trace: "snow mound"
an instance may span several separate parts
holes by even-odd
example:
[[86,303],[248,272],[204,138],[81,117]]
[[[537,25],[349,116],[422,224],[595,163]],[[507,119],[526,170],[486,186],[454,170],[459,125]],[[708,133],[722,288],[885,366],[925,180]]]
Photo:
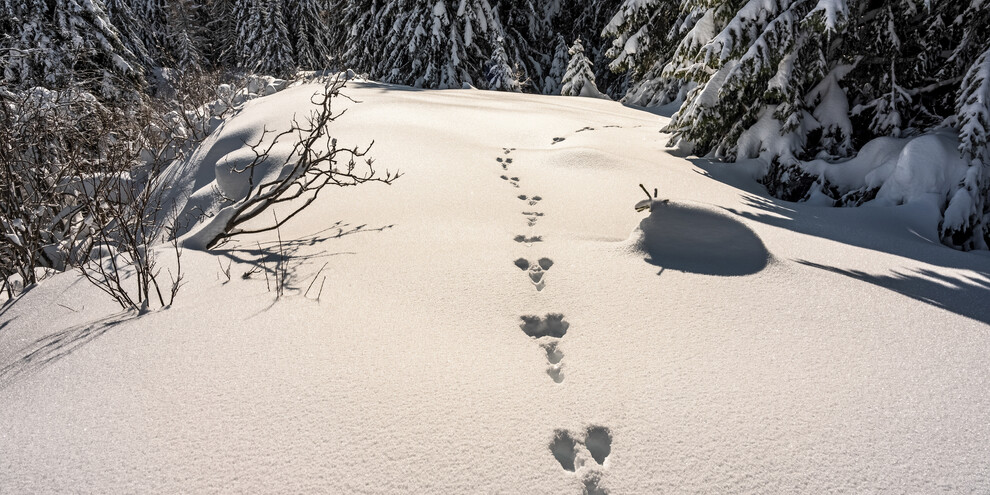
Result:
[[707,275],[730,276],[752,275],[761,271],[769,264],[770,255],[761,239],[751,229],[729,214],[721,210],[703,205],[654,201],[650,215],[642,221],[631,237],[633,250],[648,255],[646,261],[662,268]]
[[893,206],[925,200],[936,199],[935,203],[952,192],[958,183],[963,180],[968,168],[958,151],[958,137],[945,130],[909,138],[881,137],[866,143],[855,157],[845,161],[834,163],[820,159],[802,163],[802,167],[810,173],[825,177],[830,183],[844,191],[866,188],[877,189],[876,200],[869,203],[875,206]]

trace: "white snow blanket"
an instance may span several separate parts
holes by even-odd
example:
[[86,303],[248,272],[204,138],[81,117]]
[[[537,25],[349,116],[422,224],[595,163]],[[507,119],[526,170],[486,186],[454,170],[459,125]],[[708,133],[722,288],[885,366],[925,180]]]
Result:
[[[47,280],[0,313],[0,493],[675,493],[975,493],[990,487],[990,256],[949,250],[937,242],[938,212],[924,202],[847,210],[789,203],[767,198],[745,165],[674,156],[664,147],[666,118],[610,101],[463,90],[427,91],[357,82],[344,91],[356,100],[332,131],[342,145],[370,143],[377,168],[404,171],[397,183],[330,190],[280,231],[247,236],[211,252],[186,250],[181,260],[187,281],[173,307],[136,318],[115,314],[111,301],[72,272]],[[305,114],[316,86],[300,86],[252,102],[199,151],[174,186],[188,192],[209,191],[217,159],[237,152],[231,143],[286,126],[294,113]],[[641,183],[660,194],[651,211],[635,212]],[[285,267],[287,295],[276,300],[272,281],[278,266]]]

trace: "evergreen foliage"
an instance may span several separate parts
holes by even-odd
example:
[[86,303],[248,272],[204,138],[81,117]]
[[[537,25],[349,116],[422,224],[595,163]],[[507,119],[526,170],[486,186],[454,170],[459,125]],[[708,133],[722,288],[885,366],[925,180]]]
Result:
[[241,5],[247,4],[247,15],[240,15],[238,19],[240,23],[237,30],[238,34],[239,54],[236,62],[240,68],[259,73],[280,76],[288,74],[296,65],[285,19],[285,0],[242,0]]
[[296,62],[301,69],[318,70],[328,68],[332,59],[329,47],[329,28],[325,20],[326,12],[322,9],[323,2],[319,0],[293,0],[288,2],[288,16],[289,32]]
[[562,35],[557,34],[555,46],[549,71],[544,79],[544,83],[542,87],[542,93],[550,95],[561,95],[562,81],[566,72],[569,60],[569,49]]
[[395,3],[385,0],[339,0],[332,9],[337,12],[332,18],[330,47],[331,53],[341,61],[342,67],[370,73],[377,71],[379,63],[383,57],[386,37],[394,19]]
[[372,77],[380,77],[383,81],[421,87],[444,88],[459,88],[465,83],[476,85],[480,81],[485,81],[485,67],[489,57],[502,34],[497,18],[487,0],[399,0],[400,7],[394,11],[395,19],[386,39],[380,66],[371,71]]
[[584,54],[584,49],[580,39],[576,39],[569,51],[570,58],[567,69],[561,82],[561,95],[566,96],[576,96],[599,97],[603,96],[595,84],[595,78],[591,63]]
[[5,83],[17,88],[36,86],[66,87],[72,84],[81,84],[106,98],[118,99],[145,84],[137,55],[129,49],[110,20],[103,0],[67,0],[56,2],[41,0],[3,0],[3,14],[0,18],[4,52],[0,57],[0,63]]
[[488,89],[495,90],[515,92],[521,91],[520,84],[514,70],[509,66],[508,57],[502,44],[500,43],[496,45],[495,50],[489,62],[489,67],[487,75]]
[[[507,66],[516,68],[519,74],[517,78],[528,90],[540,91],[539,83],[545,72],[549,61],[546,55],[546,47],[552,42],[549,19],[539,11],[532,0],[503,0],[496,3],[497,21],[501,21],[502,29],[502,37],[497,43],[506,54]],[[510,85],[505,90],[516,91]]]
[[877,194],[875,189],[844,190],[806,171],[802,164],[811,159],[839,160],[855,155],[860,147],[876,137],[911,137],[953,124],[960,132],[960,152],[975,165],[954,194],[944,202],[943,241],[965,249],[985,248],[987,197],[985,161],[986,140],[981,137],[987,106],[984,64],[990,20],[983,0],[936,2],[920,0],[873,1],[857,0],[629,0],[623,3],[604,31],[616,41],[609,53],[612,69],[629,75],[631,82],[624,101],[642,104],[661,104],[683,97],[685,101],[668,126],[672,145],[683,145],[697,154],[730,160],[760,156],[770,164],[763,180],[772,194],[790,200],[801,200],[817,189],[840,204],[859,204]]

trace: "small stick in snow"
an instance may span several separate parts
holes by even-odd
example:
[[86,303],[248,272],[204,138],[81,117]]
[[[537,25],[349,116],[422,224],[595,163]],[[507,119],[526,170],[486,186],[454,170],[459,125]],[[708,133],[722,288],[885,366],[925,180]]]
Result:
[[60,303],[55,303],[59,306],[73,312],[78,312],[78,310],[76,310]]
[[[328,262],[325,262],[324,264],[318,271],[314,276],[314,278],[311,283],[308,287],[304,294],[304,297],[307,297],[310,290],[315,283],[323,269],[327,266]],[[322,289],[322,285],[321,283],[321,287]],[[325,277],[324,280],[325,282]]]
[[635,209],[638,213],[647,210],[652,210],[652,203],[653,199],[648,191],[642,183],[638,185],[644,192],[648,198],[646,200],[642,200],[635,205]]
[[318,303],[321,299],[321,298],[323,290],[326,280],[327,276],[324,276],[320,286],[317,298]]
[[260,242],[257,242],[258,248],[261,255],[260,261],[261,261],[263,271],[265,275],[266,280],[266,284],[268,292],[272,291],[271,290],[270,279],[269,281],[267,265],[264,260],[264,254],[260,245]]

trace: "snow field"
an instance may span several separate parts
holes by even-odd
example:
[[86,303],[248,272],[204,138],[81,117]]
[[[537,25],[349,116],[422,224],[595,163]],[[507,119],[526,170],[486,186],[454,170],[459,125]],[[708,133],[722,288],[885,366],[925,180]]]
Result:
[[[786,203],[760,196],[745,167],[672,156],[657,133],[667,119],[607,101],[458,90],[428,92],[362,82],[344,91],[356,100],[333,133],[342,144],[375,142],[376,166],[406,173],[398,182],[329,191],[280,231],[288,257],[289,295],[276,302],[260,272],[243,279],[262,259],[274,264],[275,232],[244,237],[211,253],[187,251],[182,260],[190,280],[173,307],[110,327],[89,324],[112,311],[94,290],[67,273],[44,283],[0,317],[0,366],[20,370],[0,377],[0,492],[175,492],[498,493],[979,492],[989,481],[988,316],[981,308],[990,284],[990,257],[954,252],[937,244],[936,221],[917,206],[841,210]],[[297,87],[255,101],[223,129],[212,146],[222,146],[227,133],[285,125],[291,109],[304,110],[314,87]],[[34,340],[74,325],[94,328],[70,354],[47,365],[22,359]],[[643,196],[639,182],[669,201],[640,214],[632,208]],[[212,170],[221,150],[203,148],[186,170]],[[174,187],[202,191],[213,180],[205,173],[180,175],[198,182]],[[231,261],[231,281],[218,273]],[[64,300],[75,312],[51,304]]]

